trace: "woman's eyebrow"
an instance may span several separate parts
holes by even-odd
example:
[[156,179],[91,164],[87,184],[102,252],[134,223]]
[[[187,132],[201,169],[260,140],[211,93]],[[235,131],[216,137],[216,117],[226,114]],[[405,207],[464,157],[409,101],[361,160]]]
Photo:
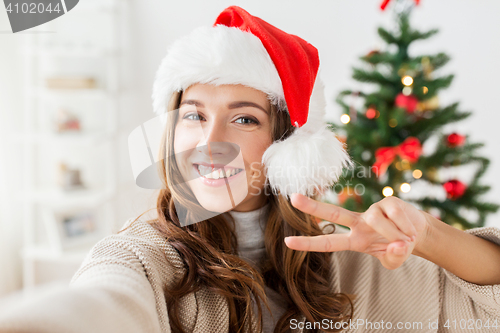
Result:
[[184,100],[184,101],[180,103],[179,107],[185,104],[192,105],[194,105],[198,107],[204,107],[203,103],[200,102],[196,100]]
[[255,103],[247,101],[238,101],[236,102],[230,103],[228,106],[229,109],[233,109],[243,107],[254,107],[259,109],[263,111],[267,114],[269,114],[269,112],[261,106]]
[[[259,109],[263,111],[267,114],[269,114],[269,111],[257,104],[249,101],[237,101],[229,104],[227,108],[232,109],[243,107],[254,107]],[[185,100],[180,103],[179,107],[185,104],[190,105],[194,105],[198,107],[204,107],[204,104],[197,100],[187,99],[189,100]]]

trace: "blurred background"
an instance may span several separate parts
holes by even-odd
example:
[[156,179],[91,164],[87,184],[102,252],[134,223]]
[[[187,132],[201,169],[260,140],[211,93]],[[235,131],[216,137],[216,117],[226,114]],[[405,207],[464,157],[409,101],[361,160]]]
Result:
[[[396,24],[390,9],[380,11],[381,0],[255,1],[194,1],[84,0],[66,14],[48,23],[15,34],[11,32],[6,10],[0,10],[0,300],[31,295],[52,285],[68,283],[93,244],[107,235],[117,232],[126,221],[150,209],[148,215],[154,217],[157,191],[141,189],[135,185],[128,154],[128,135],[135,128],[152,117],[151,94],[155,73],[169,45],[177,38],[202,25],[210,25],[226,6],[237,5],[287,32],[300,36],[318,48],[321,60],[320,75],[325,83],[328,119],[339,124],[342,110],[335,102],[336,95],[346,88],[364,90],[366,85],[352,79],[352,67],[359,63],[359,57],[384,46],[376,30],[380,25],[390,29]],[[492,161],[483,179],[492,189],[484,197],[487,201],[500,202],[500,154],[498,148],[499,115],[496,97],[500,75],[500,22],[496,16],[500,11],[500,3],[493,0],[470,1],[460,0],[422,0],[412,13],[412,27],[423,30],[438,28],[441,32],[427,41],[414,43],[409,51],[413,54],[446,52],[452,59],[439,73],[456,75],[452,85],[438,95],[443,105],[459,101],[462,110],[474,112],[464,123],[450,124],[448,130],[468,134],[473,141],[486,143],[480,152]],[[500,213],[488,215],[487,225],[500,227]]]

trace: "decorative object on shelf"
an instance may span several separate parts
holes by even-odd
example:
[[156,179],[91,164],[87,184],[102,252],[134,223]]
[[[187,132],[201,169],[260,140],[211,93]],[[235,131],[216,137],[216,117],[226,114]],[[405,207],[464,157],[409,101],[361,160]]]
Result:
[[80,169],[71,169],[64,163],[59,163],[59,185],[63,190],[68,191],[79,189],[84,189],[85,187],[81,180],[80,175]]
[[[26,69],[25,91],[30,100],[24,104],[23,131],[20,142],[24,151],[23,170],[26,185],[19,199],[25,205],[23,217],[23,289],[29,292],[33,287],[56,280],[69,281],[86,254],[99,239],[114,232],[119,210],[114,199],[118,195],[119,127],[118,116],[123,88],[119,75],[129,55],[129,41],[123,37],[129,34],[129,0],[112,1],[92,0],[82,2],[82,8],[72,14],[73,20],[54,20],[47,27],[56,33],[30,35],[21,51],[23,64]],[[75,217],[89,209],[95,213],[93,221],[101,237],[92,238],[90,217]],[[45,182],[46,173],[38,170],[53,170],[53,180]],[[77,249],[63,249],[86,240],[88,235],[89,241]],[[52,230],[52,239],[47,245],[44,229]],[[48,228],[41,228],[42,216],[44,209]],[[99,177],[98,189],[90,184]],[[53,246],[61,251],[53,251]]]
[[96,89],[96,82],[94,78],[88,77],[73,77],[67,76],[69,77],[50,77],[46,78],[46,87],[50,89]]
[[65,132],[72,131],[72,132],[81,130],[80,121],[77,116],[63,108],[60,108],[57,112],[55,123],[55,128],[56,132],[60,133]]
[[90,244],[98,240],[101,236],[97,223],[96,214],[93,210],[85,209],[77,209],[53,210],[46,207],[43,211],[44,222],[46,227],[50,248],[57,251],[62,251],[81,246]]

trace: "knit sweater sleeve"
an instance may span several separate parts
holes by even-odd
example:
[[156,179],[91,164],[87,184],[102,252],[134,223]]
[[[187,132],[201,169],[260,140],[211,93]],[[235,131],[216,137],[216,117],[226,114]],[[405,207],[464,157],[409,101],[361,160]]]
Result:
[[[500,327],[500,285],[478,285],[466,281],[437,265],[413,254],[398,269],[390,270],[383,267],[377,258],[366,254],[350,251],[332,253],[332,260],[334,267],[334,284],[337,291],[357,296],[354,302],[354,321],[361,325],[351,325],[347,332],[369,332],[371,327],[364,325],[368,322],[379,325],[382,321],[391,323],[394,329],[399,322],[412,328],[407,332],[461,332],[460,326],[468,328],[473,326],[476,331],[487,332],[497,332]],[[466,232],[486,239],[500,245],[500,229],[491,227],[485,227],[468,230]],[[481,329],[475,329],[481,325]]]
[[[443,288],[442,303],[442,319],[444,323],[449,318],[449,326],[455,325],[452,319],[456,319],[457,328],[460,324],[461,319],[463,328],[465,325],[465,319],[480,319],[483,325],[489,318],[492,331],[497,332],[500,330],[500,284],[488,285],[478,285],[464,280],[445,269],[441,269],[441,279]],[[493,227],[484,227],[466,230],[465,232],[485,239],[494,243],[500,246],[500,229]],[[467,320],[467,327],[473,327],[477,329],[477,323],[471,320]],[[491,265],[499,265],[499,262],[492,262]]]
[[155,289],[150,278],[155,275],[144,259],[152,256],[147,253],[147,248],[132,237],[118,234],[106,237],[95,245],[87,256],[67,288],[62,288],[44,297],[26,302],[0,315],[0,332],[81,333],[111,333],[170,332],[169,321],[159,317],[158,312],[166,313],[166,308],[159,310],[157,306],[165,306],[165,301],[157,299],[162,296]]

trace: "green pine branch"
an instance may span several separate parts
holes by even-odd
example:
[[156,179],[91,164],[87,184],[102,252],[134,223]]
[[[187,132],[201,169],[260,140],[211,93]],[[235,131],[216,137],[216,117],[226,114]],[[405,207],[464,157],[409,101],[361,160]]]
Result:
[[387,77],[378,71],[372,71],[370,72],[363,69],[353,68],[353,73],[352,77],[356,80],[362,82],[370,83],[374,83],[382,85],[397,85],[400,81],[400,77]]

